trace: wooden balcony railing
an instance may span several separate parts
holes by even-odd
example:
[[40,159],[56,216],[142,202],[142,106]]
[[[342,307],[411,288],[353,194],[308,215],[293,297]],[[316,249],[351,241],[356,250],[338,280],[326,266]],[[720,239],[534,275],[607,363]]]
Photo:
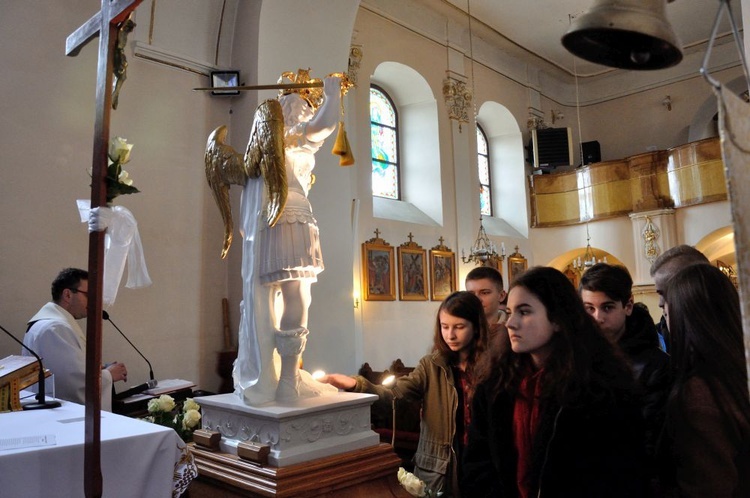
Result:
[[569,171],[544,175],[530,175],[528,179],[532,214],[531,227],[562,226],[670,207],[678,208],[727,199],[727,193],[719,138],[711,138],[668,149],[640,154],[624,159],[591,164]]

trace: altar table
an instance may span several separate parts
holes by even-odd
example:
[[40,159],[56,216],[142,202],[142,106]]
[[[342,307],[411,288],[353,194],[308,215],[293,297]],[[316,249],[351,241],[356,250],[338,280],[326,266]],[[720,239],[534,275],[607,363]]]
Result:
[[[11,412],[0,414],[0,494],[4,498],[54,497],[84,497],[84,443],[85,407],[76,403],[61,401],[62,407],[53,409]],[[195,463],[186,445],[173,430],[159,425],[102,411],[101,416],[101,465],[104,497],[170,498],[176,485],[185,488],[194,475]],[[26,437],[33,439],[45,435],[47,440],[55,439],[53,445],[8,449],[8,440]]]

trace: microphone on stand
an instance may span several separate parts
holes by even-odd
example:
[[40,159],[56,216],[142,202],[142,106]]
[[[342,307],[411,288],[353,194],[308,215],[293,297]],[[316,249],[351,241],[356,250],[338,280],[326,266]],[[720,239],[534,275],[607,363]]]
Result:
[[123,399],[133,395],[138,394],[146,390],[155,387],[159,382],[155,380],[153,370],[150,362],[110,318],[109,314],[106,310],[102,310],[102,317],[103,319],[110,322],[113,326],[141,357],[145,360],[149,367],[149,376],[150,380],[144,383],[117,394],[115,395],[115,399]]
[[45,393],[45,372],[41,358],[31,349],[18,339],[4,327],[0,326],[0,329],[18,343],[33,356],[34,356],[39,365],[38,384],[38,392],[36,397],[37,401],[36,403],[29,403],[22,405],[23,410],[46,409],[61,407],[61,403],[57,401],[47,401]]
[[147,363],[149,367],[149,377],[151,381],[154,381],[154,375],[152,367],[149,361],[138,349],[125,335],[120,329],[110,318],[109,314],[106,310],[102,310],[102,315],[103,319],[110,322],[114,327],[133,348]]

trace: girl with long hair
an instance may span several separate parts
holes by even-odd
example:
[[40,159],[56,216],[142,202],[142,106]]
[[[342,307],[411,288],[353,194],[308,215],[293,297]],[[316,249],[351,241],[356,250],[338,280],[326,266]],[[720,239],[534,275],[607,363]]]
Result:
[[477,385],[472,408],[472,421],[463,466],[462,491],[465,496],[520,497],[637,497],[645,495],[643,423],[630,369],[611,343],[598,330],[594,321],[586,312],[577,291],[562,273],[552,267],[534,267],[516,278],[509,291],[507,327],[512,350],[500,356],[490,355],[483,357],[475,371]]
[[695,497],[750,497],[750,409],[739,297],[734,285],[717,267],[701,264],[686,267],[673,276],[666,285],[664,310],[669,331],[671,358],[675,380],[667,405],[666,425],[659,449],[663,465],[663,482],[666,496]]
[[424,482],[431,493],[445,497],[458,497],[459,462],[467,439],[467,428],[471,419],[470,408],[475,385],[475,369],[478,361],[487,350],[489,337],[487,323],[481,301],[469,292],[453,292],[441,304],[437,313],[433,338],[433,351],[421,359],[416,367],[409,375],[398,378],[392,389],[372,384],[362,376],[351,377],[339,374],[329,374],[321,380],[348,391],[373,393],[380,397],[379,402],[390,406],[394,398],[422,402],[422,416],[419,442],[414,458],[414,474]]

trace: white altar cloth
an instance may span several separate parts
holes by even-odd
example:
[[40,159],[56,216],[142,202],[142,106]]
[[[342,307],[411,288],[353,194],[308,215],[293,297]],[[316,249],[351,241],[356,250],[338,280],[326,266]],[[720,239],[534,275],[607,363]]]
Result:
[[[0,450],[0,495],[4,498],[22,498],[50,496],[79,498],[84,496],[84,443],[85,407],[76,403],[61,401],[62,407],[53,409],[0,413],[0,439],[54,435],[56,445]],[[103,497],[170,498],[173,493],[173,478],[176,464],[188,454],[185,444],[173,430],[159,425],[106,412],[101,412],[101,467],[103,479]]]

